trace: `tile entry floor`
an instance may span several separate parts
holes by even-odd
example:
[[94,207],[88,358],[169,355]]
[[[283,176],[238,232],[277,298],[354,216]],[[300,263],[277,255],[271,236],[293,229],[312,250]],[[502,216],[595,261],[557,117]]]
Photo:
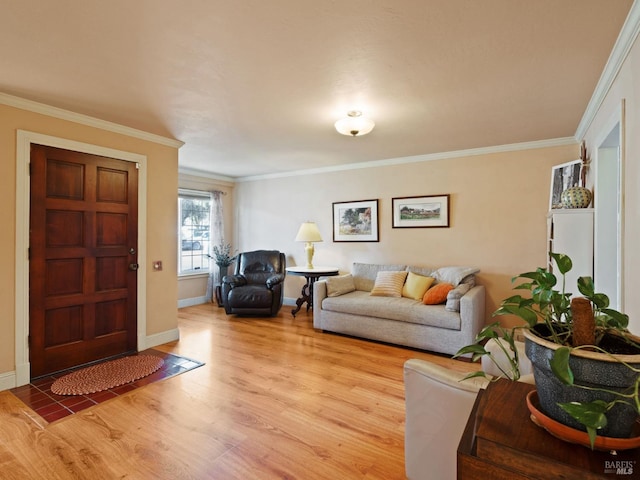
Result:
[[157,371],[152,374],[130,383],[92,394],[71,396],[63,395],[57,395],[51,392],[51,386],[57,378],[84,367],[79,367],[32,379],[30,384],[8,390],[46,421],[50,423],[70,415],[148,384],[180,374],[203,365],[203,363],[183,357],[151,349],[140,353],[160,356],[164,361],[163,366]]

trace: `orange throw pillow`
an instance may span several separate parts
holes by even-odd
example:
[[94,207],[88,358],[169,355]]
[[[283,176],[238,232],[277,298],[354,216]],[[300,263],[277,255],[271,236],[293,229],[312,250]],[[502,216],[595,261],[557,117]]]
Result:
[[446,301],[448,293],[454,288],[452,284],[448,283],[439,283],[432,287],[427,290],[423,297],[423,304],[430,305],[434,305],[443,303]]

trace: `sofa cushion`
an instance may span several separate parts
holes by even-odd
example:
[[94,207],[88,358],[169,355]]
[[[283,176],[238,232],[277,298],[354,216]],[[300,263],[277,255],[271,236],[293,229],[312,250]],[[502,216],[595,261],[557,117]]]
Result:
[[461,326],[460,314],[446,311],[443,305],[425,305],[421,302],[402,297],[383,297],[371,296],[368,292],[356,291],[337,297],[328,297],[322,300],[322,310],[369,317],[379,318],[425,325],[454,330],[460,330]]
[[428,276],[433,277],[433,273],[437,270],[434,268],[429,267],[413,266],[407,266],[406,270],[413,273],[424,276]]
[[422,300],[425,293],[435,280],[434,277],[419,275],[409,271],[404,285],[402,289],[402,296],[416,300]]
[[422,300],[425,305],[433,305],[442,304],[446,302],[447,296],[450,291],[455,287],[450,283],[439,283],[426,291]]
[[273,302],[273,291],[265,288],[264,285],[249,284],[231,289],[227,299],[228,303],[231,308],[245,308],[248,304],[252,308],[270,308]]
[[355,290],[355,286],[352,274],[347,274],[345,275],[328,277],[326,278],[327,296],[331,297],[335,297],[351,292]]
[[397,297],[401,297],[404,283],[407,276],[408,272],[404,271],[379,271],[376,276],[376,280],[372,289],[370,295],[374,296]]
[[370,292],[372,290],[378,271],[401,271],[406,269],[406,265],[385,265],[362,263],[353,262],[352,271],[354,279],[354,283],[357,291],[358,290]]

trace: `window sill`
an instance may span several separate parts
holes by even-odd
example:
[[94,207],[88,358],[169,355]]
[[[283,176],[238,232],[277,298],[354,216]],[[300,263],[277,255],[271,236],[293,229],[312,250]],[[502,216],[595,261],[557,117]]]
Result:
[[179,274],[178,273],[178,278],[179,280],[184,279],[189,279],[201,277],[205,278],[209,276],[211,272],[207,271],[199,271],[197,272],[187,272]]

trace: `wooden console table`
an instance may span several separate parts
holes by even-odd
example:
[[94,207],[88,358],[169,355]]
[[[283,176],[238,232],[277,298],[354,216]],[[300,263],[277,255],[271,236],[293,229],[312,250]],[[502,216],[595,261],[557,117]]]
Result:
[[478,395],[459,445],[457,456],[458,479],[471,480],[521,480],[525,479],[554,480],[558,479],[575,480],[640,478],[640,449],[618,451],[616,455],[609,452],[593,451],[585,447],[568,443],[558,439],[536,425],[531,421],[525,398],[527,393],[536,387],[532,385],[502,379],[492,384]]

